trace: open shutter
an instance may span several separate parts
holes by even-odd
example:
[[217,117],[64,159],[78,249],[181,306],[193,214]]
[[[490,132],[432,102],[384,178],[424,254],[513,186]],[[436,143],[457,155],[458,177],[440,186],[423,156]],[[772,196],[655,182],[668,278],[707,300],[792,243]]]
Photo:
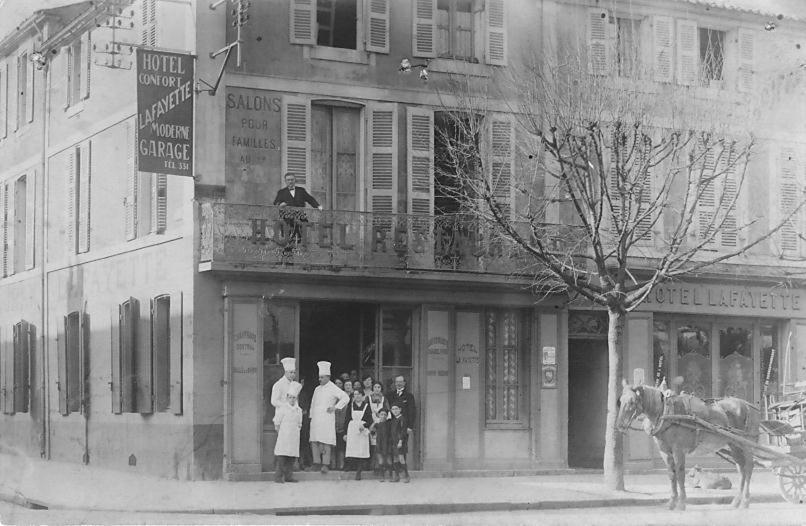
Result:
[[505,4],[504,0],[487,0],[486,5],[486,18],[487,24],[486,47],[485,54],[487,63],[491,65],[507,65],[506,20]]
[[392,0],[368,0],[367,31],[368,36],[366,46],[367,51],[372,52],[389,54],[389,48],[390,4]]
[[434,119],[433,110],[415,107],[407,107],[407,126],[408,210],[408,214],[429,215],[433,214],[434,188]]
[[9,88],[8,65],[7,61],[0,64],[0,139],[7,137],[8,131],[9,99]]
[[316,24],[316,7],[317,0],[291,0],[289,32],[290,43],[295,44],[299,44],[316,45],[316,36],[315,32]]
[[605,75],[609,73],[610,63],[611,43],[609,39],[609,14],[607,10],[596,8],[592,8],[588,10],[588,48],[589,52],[588,63],[588,72],[592,74],[601,75]]
[[697,26],[696,22],[687,20],[676,20],[677,66],[677,80],[680,85],[691,86],[696,84],[699,74],[699,57],[698,34]]
[[23,377],[22,381],[23,387],[21,394],[22,400],[21,407],[21,411],[30,412],[31,394],[31,378],[34,362],[34,355],[36,348],[36,329],[34,325],[26,322],[25,325],[26,332],[25,336],[23,362]]
[[[731,148],[730,151],[723,152],[721,157],[725,159],[718,172],[723,172],[721,190],[721,214],[725,217],[720,233],[720,243],[723,248],[735,248],[738,243],[737,216],[738,200],[732,209],[731,205],[736,197],[738,186],[734,163],[736,162],[736,154]],[[727,142],[725,148],[729,148]]]
[[90,390],[90,330],[89,315],[83,311],[79,313],[79,325],[78,329],[79,347],[79,368],[80,388],[79,392],[80,400],[80,411],[84,414],[89,414]]
[[[778,193],[780,216],[779,222],[793,211],[798,203],[798,191],[797,170],[798,162],[797,155],[794,147],[789,146],[781,148],[778,160]],[[794,217],[783,225],[779,232],[780,248],[790,255],[799,254],[799,238],[798,238],[800,222],[798,217]]]
[[150,330],[150,316],[140,318],[139,323],[135,328],[138,337],[137,344],[135,348],[135,369],[136,381],[135,392],[136,396],[137,412],[143,414],[148,414],[153,413],[153,375],[152,366],[153,360]]
[[154,174],[151,179],[152,187],[152,209],[151,207],[152,218],[151,225],[153,233],[158,234],[165,234],[167,223],[167,178],[166,174]]
[[76,149],[71,147],[68,151],[65,160],[66,184],[66,202],[65,200],[66,207],[65,218],[66,224],[65,233],[67,250],[68,254],[76,254],[76,234],[75,230],[76,220],[76,209],[77,183],[75,170],[76,156]]
[[28,379],[29,365],[28,358],[29,354],[28,350],[29,338],[29,323],[22,321],[14,325],[13,346],[13,374],[14,380],[13,399],[12,404],[14,413],[23,412],[27,412],[28,404]]
[[86,141],[80,148],[78,206],[79,204],[78,231],[78,253],[86,253],[90,247],[91,225],[91,147],[91,141]]
[[34,84],[35,70],[34,65],[30,58],[34,48],[30,48],[28,53],[22,56],[25,62],[22,66],[26,71],[25,96],[25,114],[26,122],[31,123],[34,118],[34,99],[35,95],[34,90]]
[[25,270],[34,268],[35,264],[35,240],[36,200],[36,183],[37,181],[36,172],[32,171],[26,176],[26,198],[25,249]]
[[369,125],[369,161],[368,208],[370,212],[377,214],[392,214],[397,213],[398,156],[397,158],[397,106],[393,104],[373,104],[368,107]]
[[436,57],[436,34],[437,4],[437,0],[414,0],[413,5],[413,46],[412,53],[414,57],[425,57],[429,58]]
[[[20,127],[19,113],[17,109],[18,105],[20,88],[17,79],[19,75],[19,69],[17,66],[16,62],[12,62],[9,68],[8,87],[8,113],[10,116],[10,125],[12,130],[16,130]],[[13,59],[9,59],[10,63]]]
[[65,60],[65,81],[64,85],[65,93],[65,100],[64,107],[67,108],[74,102],[72,99],[72,86],[75,81],[74,74],[73,63],[76,59],[74,56],[74,46],[70,45],[63,48],[64,53],[66,57]]
[[121,322],[120,324],[122,306],[118,305],[111,308],[109,313],[110,325],[111,376],[110,386],[111,396],[111,409],[114,415],[122,412],[121,396],[122,392],[121,387],[121,358],[120,349],[121,345],[120,334]]
[[130,298],[120,306],[120,321],[119,326],[120,336],[121,380],[120,384],[122,393],[121,400],[123,412],[136,412],[136,401],[135,390],[136,386],[135,355],[138,345],[139,315],[139,301],[134,298]]
[[0,328],[0,410],[5,414],[6,400],[6,364],[5,359],[6,347],[8,344],[3,337],[2,328]]
[[156,0],[141,0],[141,44],[145,46],[156,47],[157,45],[157,31]]
[[[701,194],[697,203],[698,236],[701,240],[712,235],[712,231],[716,212],[716,207],[717,185],[714,179],[707,186],[701,189]],[[703,156],[700,162],[703,165],[702,172],[704,178],[708,178],[713,177],[715,170],[715,161],[714,148],[709,142],[708,149],[704,154],[700,153]],[[703,145],[698,143],[697,147],[702,151]],[[714,242],[710,241],[706,246],[712,246]]]
[[127,133],[127,154],[126,177],[126,194],[124,200],[125,230],[126,240],[131,240],[137,237],[137,218],[138,172],[136,154],[136,131],[133,123],[129,122],[126,127]]
[[654,67],[654,80],[658,82],[671,82],[673,77],[673,71],[672,67],[673,53],[672,42],[673,20],[671,17],[661,16],[654,16],[652,19],[652,32]]
[[183,410],[182,374],[183,332],[183,293],[171,296],[170,317],[170,411],[174,414],[182,414]]
[[16,243],[15,239],[17,219],[15,207],[17,198],[17,185],[13,182],[5,185],[6,213],[6,261],[5,265],[6,271],[6,275],[9,276],[17,272],[16,263],[15,247]]
[[310,164],[310,151],[311,141],[310,128],[311,114],[310,101],[302,98],[284,95],[282,113],[282,170],[281,179],[284,174],[290,172],[294,173],[298,184],[305,187]]
[[83,62],[81,66],[83,70],[80,75],[80,93],[82,99],[87,99],[90,95],[91,71],[92,61],[91,32],[87,31],[81,38],[81,47],[83,54],[81,58]]
[[9,274],[8,265],[8,256],[6,248],[7,244],[7,232],[11,225],[10,225],[8,217],[8,196],[6,192],[6,185],[0,183],[0,255],[3,255],[0,259],[0,277],[4,277]]
[[167,411],[170,401],[170,295],[163,295],[151,300],[151,346],[153,355],[152,364],[154,403],[154,412]]
[[509,217],[511,212],[512,194],[512,178],[514,146],[514,127],[512,122],[508,117],[500,115],[494,115],[490,117],[488,144],[489,148],[486,175],[491,186],[496,203],[503,212],[505,217]]
[[57,342],[58,379],[57,383],[59,410],[60,415],[69,415],[68,400],[68,365],[67,352],[68,340],[67,336],[69,331],[69,316],[64,316],[62,330]]
[[6,343],[5,354],[4,352],[5,385],[6,397],[3,412],[7,414],[14,414],[16,407],[16,394],[19,389],[17,382],[16,357],[18,350],[20,339],[20,328],[19,324],[14,324],[12,330],[12,340]]
[[746,92],[752,91],[753,87],[754,49],[754,34],[751,30],[745,29],[738,29],[738,54],[739,60],[738,83],[737,87],[739,91]]

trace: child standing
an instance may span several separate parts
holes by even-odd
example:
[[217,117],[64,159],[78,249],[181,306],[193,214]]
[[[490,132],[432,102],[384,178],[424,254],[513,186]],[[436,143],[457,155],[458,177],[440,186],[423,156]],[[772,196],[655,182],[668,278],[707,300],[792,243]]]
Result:
[[[368,402],[372,412],[373,422],[378,423],[381,418],[378,413],[382,408],[386,410],[383,419],[388,420],[388,409],[385,398],[383,394],[383,387],[380,382],[374,381],[371,386],[371,391],[368,391]],[[377,447],[377,439],[374,425],[370,432],[370,454],[377,476],[383,476],[383,468],[377,462],[378,455],[376,455]],[[371,380],[372,377],[367,378]]]
[[[336,444],[334,448],[334,454],[331,460],[331,468],[338,470],[347,470],[345,463],[345,450],[344,437],[346,433],[346,416],[349,412],[349,404],[343,408],[335,410],[335,422]],[[352,386],[349,382],[344,384],[344,391],[348,396],[352,397]]]
[[302,410],[297,403],[298,396],[302,388],[301,384],[297,382],[290,382],[286,396],[286,403],[281,404],[276,410],[273,421],[278,431],[277,441],[274,450],[274,454],[277,461],[277,468],[274,481],[278,483],[290,482],[294,483],[299,481],[293,478],[293,463],[299,455],[300,435],[300,430],[302,426]]
[[402,470],[404,475],[403,482],[408,484],[410,480],[406,462],[407,446],[408,435],[407,432],[407,424],[400,406],[396,404],[392,404],[391,411],[393,417],[390,421],[390,430],[391,448],[393,453],[392,458],[394,469],[394,477],[392,482],[400,482],[400,471]]
[[356,468],[356,473],[355,480],[361,480],[362,470],[366,461],[370,457],[369,448],[369,430],[373,422],[371,412],[369,405],[366,401],[362,390],[358,390],[353,392],[353,402],[348,406],[347,419],[346,449],[345,454],[346,458],[352,460]]
[[391,422],[389,419],[389,414],[385,405],[379,408],[378,413],[378,419],[373,423],[372,428],[375,434],[376,442],[375,455],[380,477],[380,482],[386,482],[386,470],[388,465],[389,475],[389,480],[392,481],[392,455],[393,453],[391,439]]

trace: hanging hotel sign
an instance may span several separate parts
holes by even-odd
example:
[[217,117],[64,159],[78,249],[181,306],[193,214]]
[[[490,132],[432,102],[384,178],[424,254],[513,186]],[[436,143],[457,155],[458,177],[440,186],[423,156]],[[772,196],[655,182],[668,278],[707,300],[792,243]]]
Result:
[[193,148],[193,92],[194,58],[187,54],[148,50],[140,48],[137,53],[138,171],[186,176],[193,176],[192,164]]

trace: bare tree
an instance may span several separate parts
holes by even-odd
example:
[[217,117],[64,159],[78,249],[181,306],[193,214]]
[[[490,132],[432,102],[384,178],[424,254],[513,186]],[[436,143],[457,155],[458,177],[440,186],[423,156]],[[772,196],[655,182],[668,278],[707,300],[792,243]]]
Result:
[[614,429],[622,377],[624,315],[640,305],[655,285],[692,274],[745,253],[765,253],[767,240],[802,210],[803,200],[793,205],[776,224],[742,216],[742,202],[754,140],[743,123],[747,119],[715,100],[696,102],[690,89],[593,73],[586,59],[565,56],[561,62],[539,57],[529,65],[482,84],[478,79],[454,78],[439,88],[450,125],[437,128],[436,192],[459,202],[459,209],[484,225],[489,236],[512,246],[535,289],[543,293],[563,292],[608,310],[608,384],[604,476],[607,487],[624,490],[622,436]]

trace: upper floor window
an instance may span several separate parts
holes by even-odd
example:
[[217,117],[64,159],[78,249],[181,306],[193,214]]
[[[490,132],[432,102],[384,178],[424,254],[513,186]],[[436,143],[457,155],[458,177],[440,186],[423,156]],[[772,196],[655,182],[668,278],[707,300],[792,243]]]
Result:
[[305,44],[313,46],[316,52],[311,54],[312,58],[332,59],[366,63],[366,54],[357,52],[389,53],[389,27],[391,0],[290,0],[290,28],[289,35],[291,44]]
[[35,176],[33,172],[0,185],[0,257],[0,277],[8,276],[34,267],[34,228],[35,206]]
[[437,5],[437,56],[477,62],[475,46],[475,26],[473,4],[473,0],[438,0]]
[[71,254],[89,252],[91,232],[90,224],[91,198],[91,142],[87,141],[82,144],[69,149],[66,155],[65,163],[66,179],[66,208],[65,212],[67,252]]
[[87,32],[66,47],[66,94],[65,107],[68,108],[77,104],[90,96],[91,54],[91,42],[90,33]]
[[135,131],[133,123],[127,123],[126,127],[127,135],[127,183],[123,200],[125,229],[126,240],[131,240],[153,234],[163,234],[167,231],[168,186],[167,176],[162,174],[139,171],[137,164]]
[[36,340],[36,334],[34,326],[25,321],[20,321],[13,326],[12,337],[13,344],[6,346],[4,351],[0,351],[0,406],[5,414],[27,413],[29,408],[31,377],[31,369],[30,364],[33,356]]
[[27,90],[29,67],[28,53],[25,52],[18,56],[17,67],[17,121],[20,125],[26,121],[26,111],[28,95]]
[[640,72],[640,53],[642,48],[641,37],[641,20],[637,19],[619,17],[616,20],[616,60],[618,71],[618,75],[622,77],[633,77]]
[[357,0],[316,0],[317,6],[317,45],[349,49],[357,49]]
[[699,28],[698,32],[699,40],[700,76],[700,80],[703,86],[710,87],[714,81],[721,85],[723,78],[723,71],[725,56],[725,43],[726,35],[724,31],[705,28]]

